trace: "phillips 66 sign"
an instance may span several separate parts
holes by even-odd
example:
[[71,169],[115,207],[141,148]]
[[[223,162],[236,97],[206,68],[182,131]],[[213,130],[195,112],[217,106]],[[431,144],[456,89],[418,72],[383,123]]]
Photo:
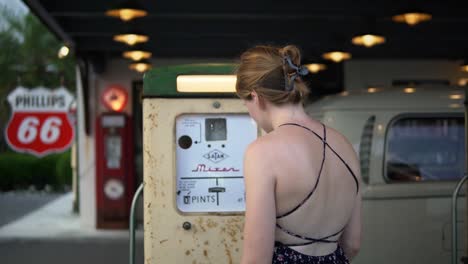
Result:
[[74,99],[72,95],[63,87],[53,90],[42,88],[36,88],[31,90],[19,87],[9,94],[8,99],[12,109],[12,115],[5,131],[6,139],[11,148],[19,152],[26,152],[40,157],[50,153],[61,152],[69,148],[72,143],[74,136],[74,129],[73,125],[69,119],[69,112],[70,106]]

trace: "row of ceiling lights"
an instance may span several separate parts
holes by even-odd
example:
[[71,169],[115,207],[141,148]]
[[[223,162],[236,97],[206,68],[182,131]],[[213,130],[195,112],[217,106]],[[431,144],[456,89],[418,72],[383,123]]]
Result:
[[[114,41],[122,42],[134,48],[123,53],[123,57],[135,61],[129,67],[139,72],[144,72],[152,67],[148,60],[152,55],[151,53],[136,44],[147,42],[150,38],[142,33],[134,32],[128,32],[114,36]],[[118,7],[107,11],[106,15],[118,18],[125,22],[145,16],[149,13],[136,2],[132,0],[127,0]],[[412,11],[396,15],[392,17],[392,21],[399,23],[405,23],[411,26],[414,26],[422,22],[428,21],[432,19],[432,15],[428,13],[416,11]],[[386,40],[384,36],[378,35],[371,32],[365,34],[359,35],[352,38],[352,43],[356,45],[364,46],[368,48],[385,43]],[[348,52],[337,50],[323,53],[322,58],[338,63],[346,60],[351,59],[352,55]],[[306,66],[313,73],[317,73],[327,68],[325,64],[319,63],[311,63]],[[462,71],[468,72],[468,61],[465,61],[461,67]]]
[[[392,21],[399,23],[405,23],[411,26],[414,26],[422,22],[428,21],[432,19],[432,15],[428,13],[416,11],[408,12],[396,15],[392,17]],[[374,33],[375,32],[371,32],[353,37],[351,41],[354,45],[363,46],[369,48],[386,42],[385,37]],[[345,60],[351,59],[352,56],[351,53],[339,50],[327,52],[321,56],[326,60],[330,60],[336,63],[339,63]],[[317,73],[327,68],[325,64],[321,63],[311,63],[307,65],[308,69],[313,73]],[[461,71],[468,72],[468,60],[465,60],[461,66]]]
[[[396,15],[392,17],[392,21],[400,23],[405,23],[411,26],[417,25],[422,22],[429,21],[432,17],[432,15],[424,12],[418,12],[414,11],[412,12],[408,12]],[[364,34],[358,35],[352,38],[351,42],[355,45],[362,46],[369,48],[386,42],[385,37],[374,33],[375,32],[369,32]],[[345,60],[351,59],[352,56],[351,53],[340,50],[336,50],[327,52],[322,55],[323,59],[334,61],[332,62],[339,63]],[[325,64],[321,63],[311,63],[307,65],[308,69],[313,73],[317,73],[327,68]]]
[[[123,52],[122,56],[133,61],[129,66],[130,69],[140,72],[145,72],[151,68],[151,64],[149,60],[153,54],[145,49],[140,45],[150,40],[148,36],[136,31],[129,31],[119,34],[118,34],[113,37],[114,41],[121,42],[126,44],[131,47],[128,51]],[[137,18],[147,16],[148,12],[135,1],[133,0],[127,0],[115,8],[107,11],[105,15],[118,18],[124,22],[127,22]]]

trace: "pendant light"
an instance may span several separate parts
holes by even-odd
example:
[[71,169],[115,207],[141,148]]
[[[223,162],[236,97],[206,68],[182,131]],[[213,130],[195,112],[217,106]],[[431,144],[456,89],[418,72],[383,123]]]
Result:
[[416,92],[416,84],[413,82],[409,82],[408,85],[407,84],[405,88],[404,86],[403,92],[409,94]]
[[106,10],[106,15],[109,16],[118,18],[126,22],[136,18],[147,16],[148,12],[135,0],[128,0],[123,2],[114,8],[107,11]]
[[400,23],[405,23],[411,26],[417,25],[418,24],[422,22],[428,21],[432,19],[432,15],[428,13],[420,11],[414,11],[413,9],[413,11],[401,13],[392,17],[392,21]]
[[385,37],[379,35],[373,34],[369,33],[371,34],[364,34],[353,37],[352,42],[353,44],[358,45],[364,46],[368,48],[373,47],[373,46],[385,43],[386,40]]
[[360,34],[352,38],[352,42],[355,46],[356,45],[364,46],[368,48],[373,47],[373,46],[385,43],[386,40],[385,37],[376,33],[376,18],[372,16],[369,16],[364,18],[362,27],[365,29],[362,34]]
[[151,64],[148,60],[144,59],[143,60],[137,61],[130,64],[129,67],[132,70],[134,70],[141,73],[145,72],[150,69],[151,69]]
[[325,64],[319,63],[308,63],[310,64],[305,64],[306,68],[312,73],[315,74],[319,72],[327,69],[327,66]]
[[331,42],[327,45],[331,48],[330,49],[329,51],[322,54],[322,58],[328,60],[330,60],[336,63],[339,63],[345,60],[351,59],[352,56],[351,53],[347,52],[342,48],[346,46],[346,45],[348,41],[347,40],[344,36],[340,35],[334,35],[336,36],[332,36]]
[[368,86],[366,91],[368,92],[366,93],[375,93],[385,90],[382,87],[378,86]]
[[151,58],[152,54],[152,53],[147,50],[140,45],[136,45],[135,47],[122,53],[122,56],[125,58],[130,59],[134,61],[138,61],[143,59],[147,59]]
[[66,57],[66,55],[67,57],[70,51],[69,47],[65,45],[64,45],[59,49],[58,54],[58,58],[62,59]]
[[135,45],[135,44],[147,42],[150,38],[148,36],[142,33],[137,31],[130,30],[113,36],[114,41],[121,42],[131,46]]
[[468,72],[468,59],[467,59],[463,61],[461,65],[461,71],[466,72]]
[[323,58],[329,60],[330,60],[336,63],[339,63],[345,60],[351,59],[352,55],[350,53],[338,50],[334,50],[334,51],[327,52],[322,55]]
[[410,94],[415,92],[417,90],[413,87],[407,87],[403,89],[404,93]]
[[369,87],[368,89],[367,87],[367,92],[369,93],[373,93],[377,92],[377,88],[373,87]]

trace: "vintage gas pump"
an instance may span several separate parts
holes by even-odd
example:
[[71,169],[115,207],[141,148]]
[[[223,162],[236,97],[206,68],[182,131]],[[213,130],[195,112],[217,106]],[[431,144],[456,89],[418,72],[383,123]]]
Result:
[[255,122],[250,118],[242,101],[236,98],[234,92],[235,82],[234,65],[188,65],[155,69],[145,75],[144,80],[143,120],[144,174],[144,226],[145,263],[239,263],[242,241],[243,217],[245,209],[245,195],[243,177],[243,155],[247,145],[257,138],[259,131]]
[[112,86],[105,90],[102,97],[104,105],[112,112],[102,114],[97,117],[96,124],[96,183],[97,213],[97,227],[106,229],[127,228],[131,199],[133,195],[135,186],[135,181],[133,161],[133,146],[132,123],[130,118],[127,114],[119,112],[125,107],[126,98],[126,91],[116,86]]

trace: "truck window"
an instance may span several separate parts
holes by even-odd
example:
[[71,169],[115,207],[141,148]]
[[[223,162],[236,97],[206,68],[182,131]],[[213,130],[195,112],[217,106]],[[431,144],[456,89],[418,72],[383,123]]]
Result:
[[385,163],[385,176],[389,181],[396,182],[444,181],[460,179],[464,174],[465,152],[464,120],[463,116],[439,117],[417,117],[408,117],[400,118],[390,124],[386,134]]

